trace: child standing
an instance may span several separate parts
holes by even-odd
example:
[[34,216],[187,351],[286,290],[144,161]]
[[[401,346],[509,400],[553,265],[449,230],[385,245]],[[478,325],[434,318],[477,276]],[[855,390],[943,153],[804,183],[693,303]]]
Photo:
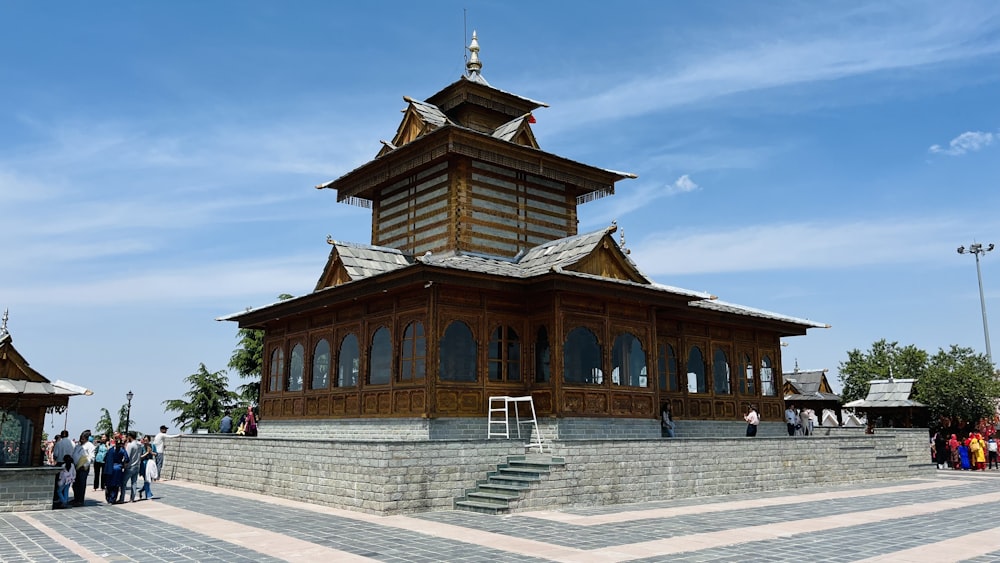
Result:
[[61,505],[59,508],[65,508],[69,507],[69,491],[75,480],[76,476],[76,469],[71,455],[65,455],[63,461],[63,466],[59,474],[58,481],[58,495]]

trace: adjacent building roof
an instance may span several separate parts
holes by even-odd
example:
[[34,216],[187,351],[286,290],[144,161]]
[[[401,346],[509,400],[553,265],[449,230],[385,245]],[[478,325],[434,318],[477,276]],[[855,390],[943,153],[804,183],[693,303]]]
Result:
[[4,329],[0,333],[0,396],[19,395],[37,395],[59,396],[92,395],[91,390],[61,381],[50,382],[45,376],[29,366],[27,360],[13,347],[11,334]]
[[[841,396],[828,391],[830,386],[826,380],[826,370],[809,370],[801,371],[797,369],[795,371],[783,374],[783,380],[787,384],[784,398],[785,402],[808,401],[831,401],[840,402]],[[794,392],[788,393],[789,387]]]
[[853,401],[845,404],[844,407],[857,408],[897,407],[924,407],[927,406],[911,398],[916,379],[891,379],[871,380],[869,392],[866,398]]

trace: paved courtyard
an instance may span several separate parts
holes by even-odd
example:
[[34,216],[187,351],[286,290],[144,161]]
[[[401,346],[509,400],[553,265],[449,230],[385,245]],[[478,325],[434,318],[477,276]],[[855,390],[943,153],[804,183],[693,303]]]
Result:
[[403,516],[379,517],[177,481],[156,483],[154,500],[109,507],[98,494],[83,507],[60,511],[0,514],[0,562],[71,561],[164,561],[509,562],[726,561],[895,562],[1000,561],[1000,471],[981,473],[938,471],[934,478],[787,491],[665,501],[651,503],[494,516],[452,511]]

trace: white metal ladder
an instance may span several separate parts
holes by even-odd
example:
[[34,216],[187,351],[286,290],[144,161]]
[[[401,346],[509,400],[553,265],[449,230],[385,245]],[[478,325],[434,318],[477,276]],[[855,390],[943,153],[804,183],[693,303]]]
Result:
[[[487,438],[499,437],[510,438],[509,422],[510,414],[510,406],[513,402],[516,434],[520,439],[520,424],[532,424],[531,440],[525,447],[530,448],[536,448],[540,454],[544,451],[544,445],[538,425],[532,397],[528,396],[519,397],[503,396],[490,396],[489,400],[488,415],[488,433]],[[531,414],[531,420],[520,421],[518,403],[522,402],[528,403]]]

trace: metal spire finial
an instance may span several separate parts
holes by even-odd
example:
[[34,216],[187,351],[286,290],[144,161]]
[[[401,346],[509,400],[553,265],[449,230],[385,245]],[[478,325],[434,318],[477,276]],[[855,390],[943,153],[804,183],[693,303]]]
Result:
[[7,323],[9,316],[9,310],[5,309],[3,314],[0,318],[0,334],[4,334],[8,333]]
[[477,80],[484,80],[481,75],[482,63],[479,57],[479,53],[480,49],[477,37],[477,32],[474,30],[472,34],[472,39],[467,49],[470,53],[468,60],[466,63],[467,77]]

